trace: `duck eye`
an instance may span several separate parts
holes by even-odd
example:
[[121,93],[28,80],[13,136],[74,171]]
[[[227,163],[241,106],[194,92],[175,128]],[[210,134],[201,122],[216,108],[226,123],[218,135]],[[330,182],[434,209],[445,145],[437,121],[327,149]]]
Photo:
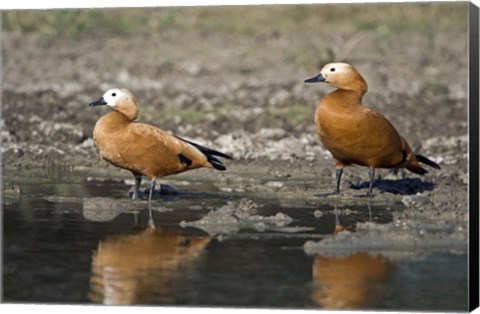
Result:
[[335,68],[331,68],[330,71],[331,72],[335,72],[336,69]]
[[116,93],[112,93],[111,96],[114,97],[116,96]]

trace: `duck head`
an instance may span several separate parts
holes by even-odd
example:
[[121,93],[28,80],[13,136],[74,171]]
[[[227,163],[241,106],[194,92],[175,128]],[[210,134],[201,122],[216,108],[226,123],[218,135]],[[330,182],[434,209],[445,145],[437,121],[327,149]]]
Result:
[[357,91],[355,92],[365,93],[368,89],[366,82],[360,74],[354,67],[349,64],[340,62],[338,63],[330,63],[325,65],[322,69],[319,74],[309,79],[305,80],[305,83],[311,83],[324,82],[329,84],[339,89],[344,90]]
[[136,119],[138,115],[138,104],[136,99],[134,95],[126,89],[113,88],[105,92],[101,98],[89,104],[89,106],[97,106],[106,105],[119,112],[123,114],[127,119],[132,121]]

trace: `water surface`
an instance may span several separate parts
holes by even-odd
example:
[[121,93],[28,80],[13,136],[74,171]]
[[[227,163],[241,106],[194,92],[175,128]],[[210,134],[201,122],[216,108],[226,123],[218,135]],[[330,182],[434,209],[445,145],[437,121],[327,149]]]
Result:
[[[14,181],[23,192],[5,194],[3,200],[3,298],[5,302],[124,304],[148,304],[288,308],[316,308],[450,310],[466,311],[467,297],[467,255],[444,252],[406,255],[400,258],[361,251],[347,256],[307,255],[302,247],[305,242],[335,236],[337,212],[342,226],[353,231],[356,221],[373,221],[383,224],[391,221],[391,210],[399,209],[399,204],[348,205],[348,213],[332,204],[310,201],[291,206],[278,195],[221,192],[211,181],[178,182],[179,188],[187,193],[155,201],[153,207],[154,228],[148,226],[147,202],[133,202],[127,198],[128,185],[119,180],[87,180],[87,173],[49,171],[31,178],[27,172],[8,172],[4,173],[4,181]],[[254,207],[231,215],[257,217],[253,222],[226,226],[228,220],[218,221],[218,229],[186,226],[191,222],[242,203],[246,198]],[[279,211],[292,219],[288,221],[258,221],[259,216],[274,217]],[[169,184],[175,186],[176,181],[170,179]]]

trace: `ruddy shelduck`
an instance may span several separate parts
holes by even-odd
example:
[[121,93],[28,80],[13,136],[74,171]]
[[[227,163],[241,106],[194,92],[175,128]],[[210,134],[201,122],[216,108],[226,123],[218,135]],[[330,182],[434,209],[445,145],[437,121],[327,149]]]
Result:
[[232,159],[230,156],[170,134],[154,126],[145,123],[135,122],[139,112],[138,102],[133,94],[126,89],[115,89],[109,90],[99,99],[89,104],[89,106],[97,106],[106,105],[114,109],[100,118],[96,123],[93,133],[94,142],[102,158],[116,166],[131,171],[135,178],[135,188],[132,198],[136,200],[139,196],[139,192],[142,176],[147,176],[150,181],[149,202],[154,191],[156,178],[176,174],[201,167],[212,168],[219,170],[226,170],[225,166],[215,156]]
[[435,168],[440,169],[438,164],[421,155],[413,153],[406,140],[400,135],[392,124],[381,114],[362,105],[362,97],[367,91],[367,83],[357,70],[352,66],[346,63],[329,63],[323,67],[319,74],[304,81],[308,83],[326,82],[337,89],[323,97],[317,106],[315,114],[315,120],[316,130],[322,143],[331,153],[335,159],[336,169],[336,186],[334,193],[340,193],[340,181],[344,167],[353,164],[369,167],[369,175],[370,179],[368,195],[372,195],[372,189],[376,168],[405,168],[414,173],[423,174],[428,172],[418,163],[421,162]]

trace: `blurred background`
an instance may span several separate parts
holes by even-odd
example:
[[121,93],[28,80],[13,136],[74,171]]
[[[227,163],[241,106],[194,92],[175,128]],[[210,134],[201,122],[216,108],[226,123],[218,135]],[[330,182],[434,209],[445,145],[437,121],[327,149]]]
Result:
[[[369,84],[369,91],[364,99],[364,104],[382,112],[396,125],[414,148],[421,148],[423,140],[436,137],[465,135],[467,130],[468,44],[468,3],[390,3],[386,4],[336,4],[261,6],[103,9],[3,11],[1,41],[3,65],[2,135],[4,160],[13,166],[27,163],[58,164],[96,164],[98,160],[90,158],[96,154],[91,137],[95,122],[106,110],[88,107],[88,103],[100,97],[107,88],[124,86],[136,94],[141,106],[140,119],[175,133],[224,150],[238,159],[277,159],[314,158],[321,153],[314,130],[313,113],[318,100],[332,89],[324,85],[306,85],[302,81],[316,74],[325,63],[344,60],[357,67]],[[284,139],[284,144],[270,144]]]

